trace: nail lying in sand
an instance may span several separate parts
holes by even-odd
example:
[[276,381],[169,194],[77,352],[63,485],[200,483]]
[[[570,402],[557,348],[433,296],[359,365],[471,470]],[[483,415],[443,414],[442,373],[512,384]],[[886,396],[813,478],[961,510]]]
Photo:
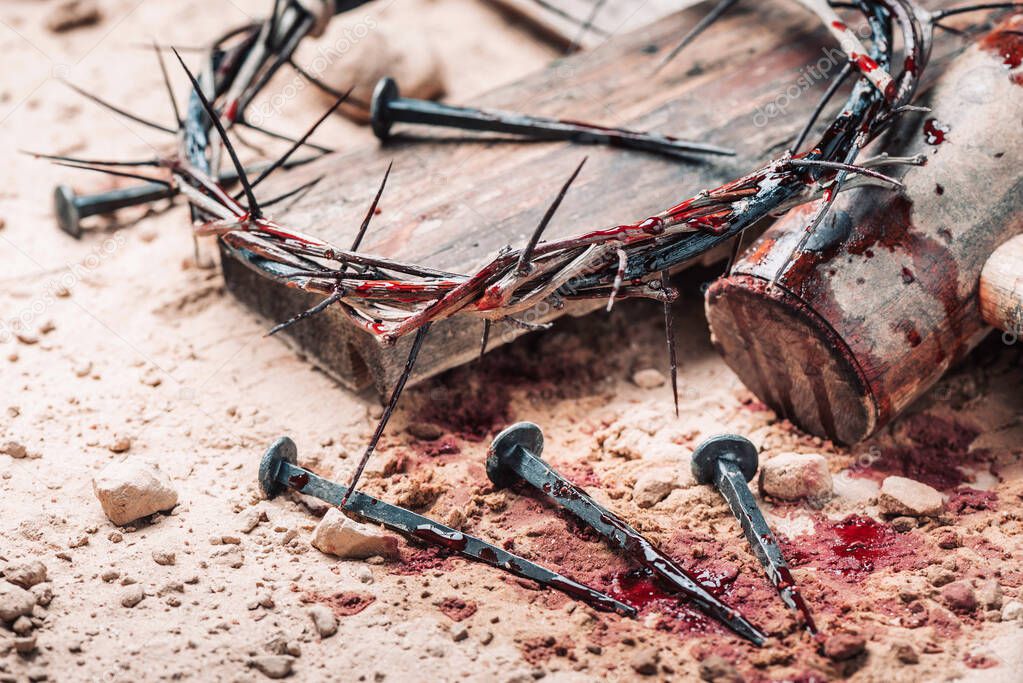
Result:
[[381,525],[390,530],[427,544],[448,550],[560,591],[599,610],[615,612],[624,616],[636,617],[636,609],[601,592],[511,553],[496,545],[466,534],[405,509],[385,502],[362,492],[354,491],[349,495],[346,487],[322,478],[310,471],[297,465],[297,451],[294,443],[289,437],[282,437],[273,443],[262,457],[259,470],[259,485],[266,498],[272,499],[288,488],[339,506],[344,498],[349,498],[344,513]]
[[817,634],[817,629],[808,607],[795,585],[795,581],[773,534],[746,483],[754,477],[758,467],[757,449],[749,440],[737,435],[724,434],[704,441],[693,454],[691,465],[693,476],[700,484],[713,484],[727,501],[732,512],[737,518],[750,545],[785,604],[798,613],[809,634]]
[[763,643],[765,636],[734,609],[720,601],[705,589],[684,569],[616,515],[600,505],[581,489],[564,478],[539,457],[543,448],[543,435],[538,425],[522,421],[507,428],[496,437],[490,447],[487,460],[487,473],[492,482],[499,487],[510,486],[520,479],[540,490],[597,532],[616,548],[656,574],[676,591],[690,599],[705,613],[726,625],[738,634],[758,645]]
[[579,143],[602,144],[677,156],[699,154],[734,156],[735,151],[713,145],[685,140],[658,134],[509,112],[452,106],[429,101],[401,97],[396,82],[386,77],[379,81],[375,89],[371,105],[372,128],[378,139],[385,140],[390,134],[390,128],[395,122],[431,125],[471,130],[514,134],[540,140],[565,140]]

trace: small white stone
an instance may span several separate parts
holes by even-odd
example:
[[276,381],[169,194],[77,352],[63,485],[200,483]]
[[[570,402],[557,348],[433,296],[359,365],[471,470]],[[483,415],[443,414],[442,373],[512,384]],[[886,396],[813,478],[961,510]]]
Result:
[[322,552],[344,558],[363,559],[376,555],[395,558],[398,554],[398,538],[374,526],[354,521],[345,516],[336,508],[330,508],[314,531],[312,545]]
[[1002,608],[1001,613],[1001,618],[1003,622],[1023,619],[1023,603],[1013,600],[1005,603]]
[[307,608],[307,613],[310,617],[315,627],[321,638],[328,638],[334,635],[338,629],[338,621],[332,610],[325,605],[319,604],[315,604]]
[[660,387],[666,383],[666,379],[663,373],[656,369],[652,368],[646,368],[635,372],[632,376],[632,382],[642,389],[652,389]]
[[162,472],[156,464],[140,460],[128,460],[108,464],[96,476],[93,481],[94,492],[101,504],[106,515],[115,524],[121,526],[159,511],[169,510],[177,504],[178,496],[166,474]]
[[646,508],[652,507],[666,498],[678,485],[678,476],[674,470],[666,468],[656,468],[642,473],[638,478],[633,488],[633,500],[639,507]]
[[762,462],[758,481],[761,494],[785,500],[796,500],[805,498],[824,501],[833,495],[833,481],[826,459],[820,454],[782,453]]
[[878,499],[878,504],[884,513],[894,515],[903,515],[919,517],[926,516],[937,516],[944,510],[944,503],[941,493],[932,487],[914,480],[897,476],[889,476],[882,483]]

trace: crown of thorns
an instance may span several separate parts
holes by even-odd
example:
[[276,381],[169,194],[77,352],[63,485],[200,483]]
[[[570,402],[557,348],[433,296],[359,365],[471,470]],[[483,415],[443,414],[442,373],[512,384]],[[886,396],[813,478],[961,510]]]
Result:
[[[277,169],[295,163],[291,157],[303,146],[325,151],[307,140],[314,131],[352,92],[338,93],[335,104],[298,140],[260,129],[293,142],[285,154],[251,178],[241,164],[227,132],[233,126],[259,127],[245,120],[246,107],[282,66],[289,65],[322,89],[331,90],[297,66],[291,58],[302,37],[319,34],[332,16],[362,4],[364,0],[275,0],[269,19],[232,30],[213,42],[198,77],[173,50],[193,86],[183,115],[179,111],[159,47],[154,44],[175,116],[175,128],[147,121],[83,92],[87,97],[141,123],[179,136],[177,155],[132,163],[48,156],[59,163],[159,183],[187,197],[197,235],[218,235],[228,253],[259,273],[288,286],[323,295],[322,303],[273,328],[271,334],[333,305],[358,326],[386,345],[409,333],[416,333],[405,370],[348,489],[352,490],[402,390],[431,323],[457,314],[477,316],[484,321],[483,350],[492,320],[517,321],[515,315],[545,300],[557,306],[566,300],[607,298],[609,308],[615,299],[643,297],[670,303],[676,296],[667,279],[668,272],[725,241],[736,238],[760,219],[820,198],[797,251],[829,211],[839,191],[864,183],[900,187],[900,182],[873,169],[886,165],[924,162],[919,158],[876,157],[856,163],[857,155],[903,112],[919,109],[910,104],[929,56],[933,32],[947,16],[975,10],[1017,7],[1022,3],[983,3],[930,12],[911,0],[797,1],[818,16],[848,58],[795,141],[784,155],[720,187],[703,191],[645,219],[592,230],[558,240],[542,241],[542,234],[582,167],[582,162],[565,182],[525,246],[506,248],[471,273],[453,273],[358,251],[389,177],[389,166],[351,246],[337,245],[274,221],[265,210],[308,191],[318,179],[275,197],[259,200],[255,189]],[[854,71],[859,75],[844,106],[815,143],[804,148],[804,141],[831,97]],[[721,0],[663,59],[662,66],[726,11],[737,0]],[[243,189],[233,196],[220,185],[218,171],[225,151]],[[836,13],[835,8],[852,11],[867,23],[869,34],[866,46]],[[138,166],[160,169],[159,177],[137,173]],[[674,356],[669,316],[666,312],[670,350]],[[896,61],[895,36],[901,44],[901,61]]]

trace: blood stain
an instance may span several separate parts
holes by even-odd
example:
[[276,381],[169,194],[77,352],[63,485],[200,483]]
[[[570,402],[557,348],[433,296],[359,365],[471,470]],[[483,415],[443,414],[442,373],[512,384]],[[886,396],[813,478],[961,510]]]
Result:
[[925,140],[929,145],[938,146],[946,141],[946,135],[950,132],[951,127],[938,121],[934,118],[930,118],[925,121],[923,130]]

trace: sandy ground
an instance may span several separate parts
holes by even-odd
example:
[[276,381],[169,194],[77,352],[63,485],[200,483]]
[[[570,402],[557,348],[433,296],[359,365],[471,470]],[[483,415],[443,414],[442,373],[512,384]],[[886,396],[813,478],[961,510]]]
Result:
[[[302,463],[345,479],[380,414],[376,398],[346,393],[264,332],[269,326],[229,298],[216,268],[195,266],[185,211],[180,207],[131,223],[103,223],[77,243],[55,229],[49,198],[55,182],[72,182],[79,191],[108,189],[121,181],[53,167],[16,153],[17,148],[119,158],[149,156],[171,141],[85,102],[55,80],[59,76],[165,123],[171,119],[152,55],[135,45],[152,37],[178,45],[198,45],[264,7],[262,1],[143,2],[108,0],[97,25],[55,35],[44,27],[55,2],[6,2],[0,10],[0,43],[6,71],[0,86],[0,251],[3,255],[0,440],[20,442],[31,457],[0,456],[0,566],[38,558],[46,565],[54,598],[37,611],[34,652],[10,653],[13,633],[0,627],[0,680],[261,680],[252,658],[285,653],[299,680],[589,680],[597,677],[729,680],[1023,680],[1023,619],[1009,619],[1023,594],[1020,354],[994,336],[892,428],[850,451],[802,434],[750,396],[710,348],[698,293],[714,272],[689,272],[676,313],[683,362],[680,419],[673,418],[667,385],[643,389],[629,380],[637,370],[665,367],[659,308],[620,304],[612,315],[565,322],[489,354],[482,365],[456,370],[408,393],[365,480],[367,489],[644,605],[637,621],[609,616],[478,565],[403,544],[401,561],[339,561],[309,546],[321,507],[287,497],[261,502],[255,466],[268,442],[285,433],[297,440]],[[525,491],[494,491],[482,468],[488,436],[517,418],[538,422],[547,434],[546,457],[682,561],[775,638],[757,651],[679,604],[645,589],[628,565],[567,518]],[[836,497],[816,504],[764,501],[826,638],[814,642],[800,632],[766,581],[719,496],[688,477],[688,456],[702,438],[725,430],[746,434],[762,448],[762,459],[786,451],[824,454],[835,480]],[[534,69],[556,53],[471,0],[408,0],[372,10],[412,34],[434,34],[452,97],[468,96]],[[154,458],[172,478],[181,503],[172,511],[123,528],[109,523],[92,492],[92,478],[106,463],[127,458]],[[879,480],[892,472],[928,482],[947,495],[947,512],[930,521],[883,520],[874,501]],[[277,130],[299,131],[320,110],[321,99],[304,91],[274,123]],[[317,139],[342,147],[374,143],[365,131],[341,119],[329,122]],[[321,640],[305,611],[311,601],[333,605],[341,616],[339,635]],[[635,482],[655,474],[675,483],[669,495],[651,507],[639,507]],[[254,506],[267,519],[247,533],[242,530]],[[121,600],[141,585],[145,598],[131,608]],[[157,564],[153,553],[174,553],[174,564]]]

